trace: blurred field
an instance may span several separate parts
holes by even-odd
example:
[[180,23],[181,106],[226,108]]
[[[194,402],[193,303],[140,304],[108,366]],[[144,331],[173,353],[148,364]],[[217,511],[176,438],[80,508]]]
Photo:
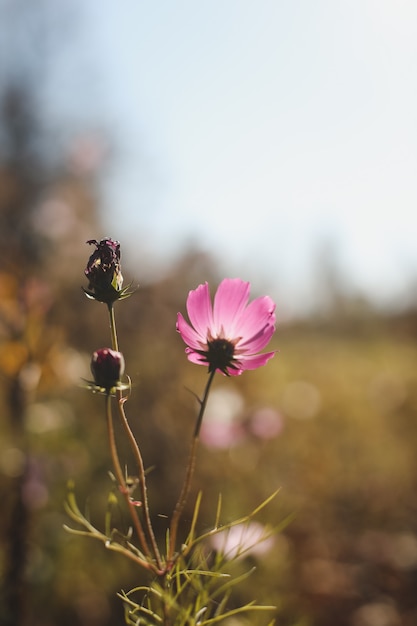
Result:
[[277,624],[295,623],[298,617],[303,624],[369,626],[416,623],[417,555],[415,480],[416,418],[416,354],[413,336],[404,332],[400,320],[384,320],[376,316],[348,325],[332,320],[318,324],[313,322],[281,329],[276,339],[281,351],[267,368],[238,383],[245,398],[245,420],[250,420],[263,405],[275,410],[282,420],[282,431],[274,438],[261,440],[251,434],[237,446],[221,455],[222,462],[213,461],[212,451],[204,455],[205,482],[213,481],[213,466],[217,468],[213,489],[229,490],[230,497],[246,503],[246,508],[279,485],[283,488],[273,507],[272,518],[278,519],[287,513],[294,512],[295,518],[278,538],[276,549],[268,557],[264,575],[260,587],[284,606]]
[[[349,313],[349,307],[331,314],[278,327],[273,347],[280,351],[266,367],[234,379],[217,376],[202,436],[194,488],[185,517],[191,517],[196,491],[203,490],[200,530],[212,525],[219,492],[223,498],[223,522],[245,515],[279,487],[278,497],[259,515],[260,522],[273,526],[286,522],[266,555],[250,555],[238,565],[242,570],[256,564],[256,571],[241,587],[236,602],[254,599],[277,606],[277,626],[411,626],[417,622],[417,545],[416,500],[417,388],[416,315],[413,311],[395,316],[381,315],[369,308],[363,313]],[[2,377],[1,494],[4,511],[0,526],[2,549],[1,566],[4,598],[13,577],[8,567],[7,552],[13,543],[14,558],[23,559],[24,616],[21,623],[30,626],[107,626],[124,623],[116,592],[139,584],[141,573],[97,543],[68,535],[62,526],[69,521],[63,509],[69,479],[74,480],[80,505],[88,507],[95,522],[103,523],[107,494],[112,487],[102,399],[79,387],[80,377],[87,377],[90,351],[109,343],[105,307],[84,297],[80,289],[86,253],[67,288],[68,298],[56,300],[47,311],[33,305],[22,312],[18,286],[3,276],[3,322],[7,313],[15,324],[20,310],[22,332],[11,339],[3,323]],[[132,298],[117,305],[120,343],[134,387],[126,408],[149,468],[149,489],[152,509],[161,540],[181,484],[197,403],[187,389],[201,394],[207,372],[185,360],[183,343],[175,331],[176,312],[184,309],[187,292],[203,279],[218,281],[207,260],[197,255],[181,262],[164,281],[141,288]],[[16,496],[21,490],[24,515],[16,518]],[[14,532],[20,541],[10,543]],[[126,463],[132,463],[126,447]],[[260,624],[259,617],[247,624]]]

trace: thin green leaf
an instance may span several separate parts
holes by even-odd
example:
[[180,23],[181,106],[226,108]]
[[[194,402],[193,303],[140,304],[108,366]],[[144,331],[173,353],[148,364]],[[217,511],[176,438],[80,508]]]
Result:
[[239,577],[231,578],[217,589],[213,592],[212,597],[213,599],[224,593],[233,587],[239,584],[243,581],[250,577],[256,568],[254,567],[249,570],[242,573]]
[[200,622],[200,626],[208,626],[216,623],[227,618],[235,616],[245,612],[254,611],[263,611],[276,610],[276,606],[260,605],[256,605],[254,601],[245,605],[231,610],[224,613]]
[[192,520],[190,529],[186,542],[186,544],[191,544],[193,541],[200,508],[202,497],[202,492],[200,491],[197,496],[196,503],[194,508]]
[[220,523],[220,519],[222,503],[222,497],[221,493],[219,493],[217,505],[215,521],[214,528],[217,529]]

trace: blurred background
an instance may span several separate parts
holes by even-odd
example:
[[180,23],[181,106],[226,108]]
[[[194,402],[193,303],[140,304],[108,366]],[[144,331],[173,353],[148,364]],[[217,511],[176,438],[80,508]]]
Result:
[[[416,508],[417,383],[416,204],[417,6],[412,0],[296,1],[133,2],[114,3],[91,0],[0,0],[0,357],[0,492],[3,511],[0,520],[1,624],[20,626],[106,626],[124,623],[117,591],[138,585],[141,573],[92,542],[64,532],[67,480],[74,480],[79,501],[100,525],[111,485],[102,400],[80,388],[80,378],[89,376],[90,352],[109,343],[106,310],[82,294],[89,239],[109,236],[121,242],[124,280],[141,286],[133,297],[117,305],[119,339],[134,386],[127,410],[144,451],[155,523],[162,535],[180,487],[196,408],[189,388],[200,394],[206,381],[204,370],[188,363],[175,328],[176,312],[184,311],[187,292],[206,279],[214,286],[226,275],[252,281],[252,296],[268,293],[276,300],[279,324],[273,347],[280,351],[267,367],[234,380],[218,377],[203,428],[195,488],[204,490],[201,530],[212,525],[218,492],[223,494],[225,522],[248,512],[279,486],[280,496],[262,513],[260,522],[274,525],[295,514],[266,555],[250,555],[242,567],[258,566],[236,602],[253,599],[276,606],[279,626],[412,626],[417,623],[417,535]],[[260,623],[240,620],[228,626]]]

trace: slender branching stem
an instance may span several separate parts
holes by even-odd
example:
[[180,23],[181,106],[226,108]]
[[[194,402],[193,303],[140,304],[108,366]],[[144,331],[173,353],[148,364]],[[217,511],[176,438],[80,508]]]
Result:
[[122,471],[118,455],[113,425],[113,419],[111,407],[111,397],[109,393],[105,397],[106,403],[106,412],[108,431],[110,452],[117,482],[126,501],[134,526],[136,532],[138,536],[142,550],[147,557],[151,557],[151,554],[142,525],[137,513],[135,506],[132,501],[127,488],[125,478]]
[[147,493],[147,489],[145,471],[143,460],[138,444],[128,422],[124,409],[124,403],[127,398],[119,398],[118,400],[119,414],[133,452],[138,469],[139,475],[139,483],[141,491],[142,504],[144,516],[144,522],[152,548],[154,553],[158,568],[162,569],[162,561],[155,537],[151,520]]
[[[147,492],[146,479],[144,465],[141,453],[139,447],[128,422],[124,409],[124,403],[127,399],[122,396],[122,391],[118,389],[116,394],[120,418],[126,433],[133,452],[138,469],[143,511],[144,517],[144,522],[157,566],[160,571],[162,568],[162,561],[155,537],[151,520]],[[108,305],[110,328],[113,349],[118,351],[118,343],[113,302]],[[134,512],[136,519],[137,517],[136,510]]]
[[175,548],[177,537],[178,528],[182,513],[188,497],[195,468],[196,460],[196,455],[199,439],[199,434],[211,386],[215,375],[215,371],[211,371],[204,391],[203,398],[199,401],[200,407],[196,422],[195,428],[193,434],[185,478],[180,495],[175,507],[170,526],[169,543],[167,558],[168,567],[172,566],[174,559]]

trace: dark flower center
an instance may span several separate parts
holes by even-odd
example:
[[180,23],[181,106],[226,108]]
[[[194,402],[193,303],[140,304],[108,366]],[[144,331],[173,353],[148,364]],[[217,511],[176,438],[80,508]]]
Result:
[[226,374],[227,374],[227,368],[237,369],[233,362],[235,348],[234,344],[229,340],[221,338],[217,338],[207,342],[208,350],[203,354],[209,366],[209,372],[219,370]]

